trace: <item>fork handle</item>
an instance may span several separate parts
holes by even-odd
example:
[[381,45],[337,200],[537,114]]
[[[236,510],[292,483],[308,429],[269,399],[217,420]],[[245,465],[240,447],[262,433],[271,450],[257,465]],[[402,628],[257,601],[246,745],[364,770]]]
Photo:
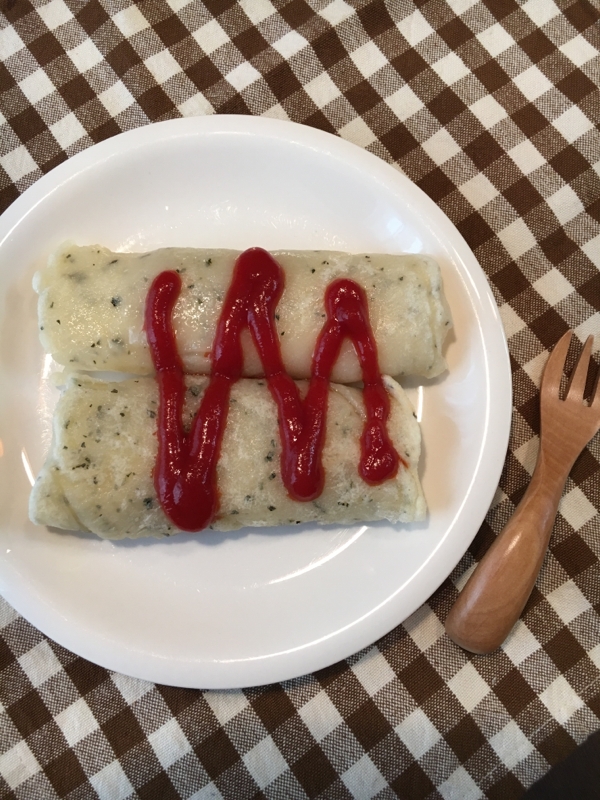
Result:
[[446,633],[464,649],[480,654],[492,652],[501,645],[518,619],[531,593],[545,556],[562,492],[573,463],[560,462],[542,449],[530,485],[511,519],[495,540],[470,577],[446,619]]

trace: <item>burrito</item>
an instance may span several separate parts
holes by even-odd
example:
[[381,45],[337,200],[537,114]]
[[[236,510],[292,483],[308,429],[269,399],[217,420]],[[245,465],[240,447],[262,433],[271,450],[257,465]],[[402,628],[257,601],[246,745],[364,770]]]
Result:
[[[390,403],[388,433],[401,461],[395,476],[377,485],[367,485],[358,472],[365,412],[362,391],[347,386],[330,384],[327,399],[327,419],[323,451],[324,489],[315,500],[301,502],[291,499],[281,478],[281,445],[278,429],[277,408],[265,380],[242,379],[231,386],[227,420],[217,467],[218,510],[209,528],[229,531],[246,526],[283,526],[317,522],[343,524],[386,519],[392,522],[423,520],[426,508],[417,472],[420,453],[420,431],[410,403],[401,387],[389,377],[382,378]],[[158,450],[157,429],[159,397],[158,381],[149,376],[110,382],[71,372],[55,409],[51,450],[30,495],[30,517],[36,523],[71,530],[89,531],[108,539],[170,536],[179,532],[164,512],[157,496],[153,474]],[[210,379],[187,375],[181,423],[190,428]],[[306,394],[307,382],[298,382],[300,396]]]
[[[173,312],[173,324],[179,353],[186,373],[206,374],[210,373],[212,345],[225,298],[239,252],[231,250],[165,248],[146,253],[115,253],[99,246],[80,247],[68,244],[52,256],[47,267],[37,273],[33,284],[39,295],[39,325],[42,344],[58,363],[77,370],[124,372],[137,375],[151,375],[154,370],[143,325],[147,292],[157,274],[167,270],[178,272],[182,280],[181,291]],[[271,253],[284,272],[284,287],[274,319],[285,370],[294,379],[309,379],[314,348],[326,316],[324,298],[326,289],[335,279],[346,278],[358,283],[366,294],[370,321],[377,347],[380,372],[394,376],[411,375],[433,377],[444,371],[443,343],[451,323],[443,293],[439,267],[431,258],[420,255],[351,254],[323,251],[279,251]],[[338,383],[351,383],[361,380],[362,374],[352,342],[345,340],[330,379]],[[264,371],[248,330],[243,330],[244,377],[262,377]]]

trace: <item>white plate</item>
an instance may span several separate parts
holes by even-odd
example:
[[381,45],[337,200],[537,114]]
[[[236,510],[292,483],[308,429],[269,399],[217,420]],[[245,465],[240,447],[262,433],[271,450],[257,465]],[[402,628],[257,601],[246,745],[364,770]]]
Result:
[[[477,532],[496,490],[507,446],[511,406],[511,382],[506,344],[497,308],[483,273],[462,237],[430,199],[397,171],[369,153],[335,137],[307,127],[263,118],[217,116],[165,122],[131,131],[82,152],[43,177],[8,209],[0,220],[0,592],[21,614],[54,640],[82,656],[113,670],[166,684],[205,688],[230,688],[280,681],[324,667],[372,643],[417,609],[450,573]],[[439,260],[456,330],[447,349],[449,372],[440,379],[409,389],[423,423],[422,477],[430,514],[426,524],[403,526],[380,524],[352,528],[248,529],[230,534],[209,532],[168,541],[105,542],[88,535],[63,534],[30,524],[26,515],[30,481],[41,466],[49,444],[51,414],[56,395],[37,336],[36,303],[30,279],[54,247],[67,238],[82,244],[101,243],[117,250],[144,250],[163,246],[307,248],[430,254]]]

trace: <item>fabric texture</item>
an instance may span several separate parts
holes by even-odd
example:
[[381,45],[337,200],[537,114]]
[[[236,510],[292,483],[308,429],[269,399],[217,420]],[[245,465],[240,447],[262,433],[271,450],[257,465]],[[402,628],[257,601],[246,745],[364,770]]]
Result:
[[529,482],[538,448],[540,376],[549,350],[569,327],[581,339],[600,332],[600,12],[597,0],[240,0],[144,0],[1,0],[0,7],[0,209],[4,209],[41,176],[72,155],[124,130],[175,117],[225,113],[272,116],[320,128],[362,146],[402,171],[439,205],[466,239],[487,276],[500,309],[511,356],[514,397],[513,422],[508,455],[494,503],[476,539],[450,578],[415,614],[367,650],[318,673],[281,684],[226,692],[175,689],[113,674],[65,650],[32,627],[5,602],[0,600],[0,798],[140,799],[353,798],[516,799],[600,727],[600,436],[594,439],[576,462],[566,486],[549,553],[522,619],[499,652],[473,657],[447,639],[442,624],[468,572],[509,518]]

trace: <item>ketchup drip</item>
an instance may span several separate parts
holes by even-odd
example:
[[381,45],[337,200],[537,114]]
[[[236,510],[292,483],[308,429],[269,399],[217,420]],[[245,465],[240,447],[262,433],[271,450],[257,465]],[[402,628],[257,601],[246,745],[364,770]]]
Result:
[[159,386],[158,453],[154,474],[155,487],[163,509],[172,522],[181,530],[196,531],[208,526],[219,509],[216,469],[227,418],[231,387],[241,376],[243,365],[241,334],[247,326],[257,349],[273,399],[277,405],[282,446],[281,465],[282,479],[291,498],[300,501],[311,501],[321,494],[324,484],[322,461],[330,377],[344,338],[352,339],[363,373],[366,420],[361,440],[360,476],[369,484],[377,484],[394,477],[402,460],[389,439],[387,427],[390,405],[378,367],[376,346],[369,320],[366,296],[361,286],[348,279],[337,280],[328,286],[325,296],[327,318],[316,343],[312,361],[312,375],[306,397],[302,401],[297,387],[284,368],[273,317],[284,287],[284,274],[275,260],[261,248],[252,248],[239,255],[222,310],[213,344],[210,380],[189,432],[184,432],[182,417],[185,389],[182,364],[178,353],[172,325],[172,311],[181,290],[181,277],[171,270],[159,274],[152,283],[146,302],[145,327]]

